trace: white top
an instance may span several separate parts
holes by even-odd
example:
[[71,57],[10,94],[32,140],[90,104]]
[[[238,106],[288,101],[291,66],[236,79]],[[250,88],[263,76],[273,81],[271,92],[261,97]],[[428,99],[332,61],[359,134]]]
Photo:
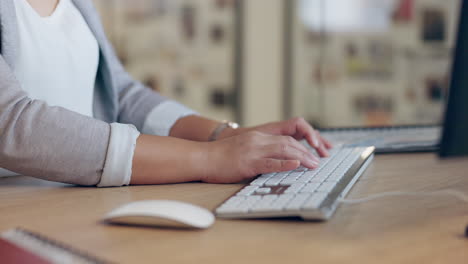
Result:
[[[14,0],[18,22],[19,42],[19,51],[14,72],[22,87],[28,94],[31,99],[42,100],[53,106],[60,106],[87,116],[93,116],[93,97],[95,81],[99,62],[99,46],[94,36],[83,17],[70,0],[60,0],[53,14],[47,17],[41,17],[29,4],[26,0]],[[103,173],[99,185],[99,187],[128,185],[130,181],[133,156],[137,138],[140,134],[133,125],[113,123],[111,127],[111,136]],[[170,129],[178,119],[195,113],[191,110],[173,101],[166,101],[155,107],[148,116],[143,128],[143,133],[165,136],[169,135]],[[10,176],[14,173],[0,169],[0,176]]]
[[98,43],[80,13],[69,0],[60,0],[53,14],[48,17],[41,17],[29,4],[26,0],[15,0],[18,21],[19,43],[19,50],[14,73],[24,89],[31,98],[45,101],[52,106],[61,106],[87,116],[93,116],[93,99],[94,87],[98,65],[99,55]]

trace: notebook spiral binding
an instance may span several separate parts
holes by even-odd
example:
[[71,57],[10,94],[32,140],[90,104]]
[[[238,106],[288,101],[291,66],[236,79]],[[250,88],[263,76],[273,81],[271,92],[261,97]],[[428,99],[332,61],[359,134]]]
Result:
[[27,249],[36,254],[40,255],[45,258],[54,263],[69,263],[104,264],[110,264],[110,262],[99,259],[83,251],[74,248],[61,242],[49,238],[43,235],[21,228],[14,228],[16,229],[9,230],[2,234],[1,237],[19,246]]

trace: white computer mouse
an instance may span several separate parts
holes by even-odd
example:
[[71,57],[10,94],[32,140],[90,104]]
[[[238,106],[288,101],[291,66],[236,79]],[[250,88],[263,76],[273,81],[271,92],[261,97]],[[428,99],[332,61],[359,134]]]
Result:
[[133,225],[165,227],[188,228],[197,228],[201,229],[210,227],[214,222],[215,218],[213,214],[206,209],[190,204],[178,201],[160,200],[145,200],[141,201],[133,202],[121,206],[113,210],[105,216],[104,221],[111,223]]

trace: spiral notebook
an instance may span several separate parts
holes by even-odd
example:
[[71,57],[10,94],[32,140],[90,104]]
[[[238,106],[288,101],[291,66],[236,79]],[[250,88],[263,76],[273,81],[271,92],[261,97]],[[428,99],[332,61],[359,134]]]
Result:
[[0,235],[0,259],[2,264],[22,263],[27,264],[31,263],[38,264],[47,264],[58,263],[63,264],[74,263],[93,264],[110,263],[110,262],[99,259],[88,254],[75,249],[69,246],[46,237],[37,233],[18,228],[6,231]]

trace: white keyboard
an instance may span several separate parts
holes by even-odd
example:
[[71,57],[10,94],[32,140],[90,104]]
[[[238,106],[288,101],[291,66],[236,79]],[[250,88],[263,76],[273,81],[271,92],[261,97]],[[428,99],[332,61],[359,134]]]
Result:
[[261,218],[284,217],[300,217],[306,220],[325,220],[331,217],[338,204],[337,199],[345,196],[352,186],[367,167],[373,157],[374,147],[345,147],[332,149],[329,157],[321,159],[320,166],[312,170],[302,167],[292,171],[265,174],[261,175],[220,205],[215,212],[218,217],[227,218]]

